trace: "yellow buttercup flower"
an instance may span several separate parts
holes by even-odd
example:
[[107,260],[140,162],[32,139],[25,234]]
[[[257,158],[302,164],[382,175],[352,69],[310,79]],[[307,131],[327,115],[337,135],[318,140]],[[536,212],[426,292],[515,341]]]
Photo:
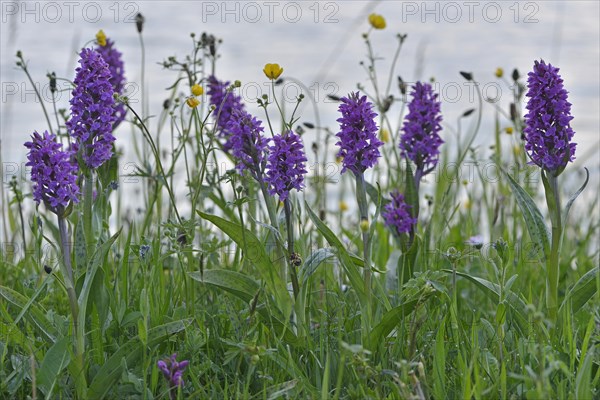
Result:
[[369,225],[369,221],[366,219],[362,219],[360,223],[360,228],[362,232],[366,232],[368,231],[370,226]]
[[519,157],[521,154],[521,150],[522,150],[520,146],[519,145],[515,145],[514,147],[513,145],[513,154],[517,157]]
[[282,73],[283,72],[283,68],[279,66],[280,65],[276,63],[270,64],[272,63],[267,63],[264,68],[263,71],[267,77],[268,78],[272,80],[278,79]]
[[96,39],[99,45],[103,47],[106,46],[107,42],[106,40],[107,38],[103,30],[99,30],[97,34],[96,35]]
[[369,22],[373,28],[380,30],[384,29],[386,27],[386,23],[385,18],[381,15],[373,13],[374,14],[370,14],[368,18]]
[[390,138],[390,134],[388,130],[384,129],[383,128],[380,132],[380,138],[382,142],[387,143],[389,142]]
[[187,105],[192,109],[197,107],[200,103],[200,101],[195,97],[189,97],[186,101]]
[[196,84],[191,87],[191,91],[194,96],[201,96],[204,92],[204,91],[203,87],[197,84]]
[[348,210],[348,204],[344,201],[340,201],[339,206],[341,212],[344,212]]
[[472,206],[472,203],[470,199],[467,199],[464,203],[464,207],[466,210],[470,210]]
[[501,78],[502,77],[504,72],[502,68],[497,68],[495,72],[495,76],[499,78]]

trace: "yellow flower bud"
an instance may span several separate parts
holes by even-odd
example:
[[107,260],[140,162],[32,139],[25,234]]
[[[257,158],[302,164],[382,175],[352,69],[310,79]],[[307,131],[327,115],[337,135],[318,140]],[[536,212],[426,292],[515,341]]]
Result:
[[99,45],[103,47],[106,46],[107,42],[106,40],[107,38],[103,30],[99,30],[97,34],[96,35],[96,40]]
[[191,91],[194,96],[201,96],[204,92],[204,91],[203,87],[197,84],[196,84],[192,86]]
[[505,132],[508,134],[512,134],[513,132],[513,128],[509,126],[510,127],[506,127],[505,130]]
[[369,221],[366,219],[362,219],[360,223],[360,228],[362,232],[367,232],[369,229]]
[[521,155],[521,146],[517,145],[516,144],[513,148],[513,154],[517,157]]
[[504,72],[502,68],[500,68],[500,67],[496,69],[495,74],[496,77],[500,78],[502,77]]
[[384,129],[383,129],[381,130],[380,131],[380,138],[382,142],[387,143],[390,141],[390,134],[388,130]]
[[466,210],[470,210],[472,206],[471,200],[469,199],[467,199],[464,204],[464,206]]
[[264,68],[263,71],[267,77],[268,78],[272,80],[278,79],[282,73],[283,72],[283,68],[278,65],[280,64],[275,63],[273,64],[267,63]]
[[348,210],[348,206],[346,202],[342,201],[340,201],[339,206],[341,212],[344,212]]
[[386,22],[384,17],[378,14],[370,14],[368,18],[369,22],[373,28],[380,30],[384,29],[386,26]]
[[189,97],[186,101],[187,105],[192,109],[197,107],[200,103],[200,101],[195,97]]

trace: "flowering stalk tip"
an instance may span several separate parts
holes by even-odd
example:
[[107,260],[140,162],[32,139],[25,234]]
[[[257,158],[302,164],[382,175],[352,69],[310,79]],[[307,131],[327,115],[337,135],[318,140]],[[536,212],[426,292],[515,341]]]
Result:
[[232,154],[238,161],[236,168],[241,172],[245,170],[249,170],[252,176],[258,180],[262,180],[261,176],[266,164],[266,153],[268,141],[262,134],[264,130],[260,121],[244,110],[236,109],[233,112],[226,128],[231,134],[228,142],[228,146]]
[[210,104],[214,107],[213,116],[215,119],[217,133],[226,140],[223,148],[227,151],[231,149],[231,144],[229,141],[231,133],[227,128],[227,126],[235,109],[243,111],[245,107],[240,96],[236,94],[229,88],[230,82],[226,81],[220,81],[214,76],[208,77],[208,93]]
[[96,40],[99,46],[106,46],[107,42],[107,38],[103,30],[99,30],[96,35]]
[[336,120],[340,123],[340,130],[336,135],[339,139],[336,144],[340,147],[337,157],[341,157],[342,167],[342,173],[349,169],[356,174],[362,174],[365,170],[374,166],[381,155],[378,148],[384,144],[377,137],[377,133],[378,129],[374,119],[377,115],[372,109],[372,104],[368,101],[366,96],[361,96],[357,93],[352,93],[347,97],[341,98],[342,104],[338,107],[342,117]]
[[[108,65],[111,76],[109,80],[113,88],[114,94],[120,96],[124,95],[126,82],[124,67],[124,63],[122,60],[122,53],[116,49],[115,44],[110,38],[105,38],[105,43],[94,49],[101,54],[104,60]],[[115,121],[113,123],[113,131],[122,122],[124,121],[127,111],[126,105],[120,101],[114,104]]]
[[114,108],[113,87],[110,82],[111,74],[109,67],[101,54],[97,51],[90,49],[83,49],[80,54],[80,66],[76,70],[75,85],[70,102],[71,106],[71,115],[66,124],[70,134],[75,141],[74,147],[79,151],[84,162],[91,169],[96,169],[112,157],[112,145],[115,139],[111,132],[115,119]]
[[31,167],[31,178],[33,182],[33,198],[37,203],[44,202],[49,209],[55,213],[60,214],[72,202],[79,203],[80,189],[77,183],[77,176],[78,168],[73,161],[74,155],[73,151],[62,149],[62,145],[56,141],[56,136],[45,131],[41,136],[37,131],[33,133],[31,142],[27,142],[23,145],[29,149],[27,166]]
[[406,203],[403,195],[398,192],[394,192],[390,194],[392,199],[384,208],[382,215],[387,226],[392,230],[395,235],[400,235],[404,233],[410,233],[413,226],[418,221],[412,217],[409,210],[410,206]]
[[198,84],[194,84],[191,88],[191,91],[194,96],[201,96],[204,92],[204,90],[202,86]]
[[200,103],[200,101],[195,97],[190,97],[186,100],[186,104],[192,109],[197,107]]
[[301,190],[304,186],[304,176],[307,172],[305,168],[305,163],[307,159],[304,152],[304,148],[300,136],[289,130],[287,133],[275,136],[273,139],[273,145],[269,147],[270,152],[267,165],[267,173],[265,179],[269,186],[269,193],[272,195],[277,194],[282,202],[288,198],[291,189]]
[[576,143],[571,143],[574,133],[569,122],[573,119],[570,112],[571,105],[568,101],[567,91],[563,88],[563,80],[559,74],[559,69],[542,61],[535,60],[533,71],[528,73],[528,91],[526,95],[529,99],[526,107],[528,112],[525,116],[525,126],[524,131],[526,143],[525,147],[533,163],[537,165],[554,176],[558,176],[564,169],[568,162],[573,161],[576,147]]
[[369,15],[368,19],[371,26],[376,29],[381,30],[386,28],[386,22],[385,18],[381,15],[373,13]]
[[[177,354],[173,353],[168,359],[158,361],[157,365],[160,370],[172,389],[183,387],[184,383],[182,376],[184,371],[189,364],[189,360],[184,360],[179,362],[176,360]],[[175,392],[173,390],[171,393],[171,399],[176,398]]]
[[283,68],[279,66],[280,65],[276,63],[270,64],[272,63],[267,63],[264,68],[263,71],[267,77],[271,80],[275,80],[279,78],[283,71]]
[[401,137],[399,146],[403,156],[413,161],[416,166],[417,174],[424,175],[432,171],[438,163],[439,153],[439,146],[444,142],[440,137],[438,133],[442,129],[441,125],[442,117],[440,113],[441,107],[441,103],[438,99],[438,94],[435,94],[430,84],[418,82],[413,86],[412,99],[408,106],[409,113],[406,116],[402,129],[403,133]]

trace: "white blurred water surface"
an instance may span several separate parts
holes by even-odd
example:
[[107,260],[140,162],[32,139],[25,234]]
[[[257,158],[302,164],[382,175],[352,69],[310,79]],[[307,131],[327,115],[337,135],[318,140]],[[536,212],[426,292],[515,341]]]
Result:
[[[3,1],[0,46],[0,78],[2,82],[1,120],[0,125],[4,184],[16,173],[20,175],[27,152],[23,145],[33,131],[48,129],[42,110],[23,72],[15,67],[15,52],[21,50],[50,112],[52,108],[46,74],[52,71],[72,81],[77,61],[77,51],[92,40],[99,29],[103,29],[123,54],[127,79],[134,84],[130,97],[134,107],[140,107],[141,57],[139,38],[134,23],[134,15],[139,11],[145,16],[144,37],[146,52],[146,91],[151,115],[158,115],[177,75],[158,64],[175,54],[180,60],[192,50],[191,33],[211,33],[222,39],[216,73],[222,79],[242,81],[242,96],[249,104],[269,88],[261,68],[268,62],[277,62],[284,67],[284,76],[302,81],[316,98],[322,124],[336,131],[337,103],[327,101],[326,94],[344,95],[356,88],[358,82],[371,90],[364,67],[360,65],[367,53],[362,34],[368,30],[367,15],[372,12],[384,15],[387,21],[387,29],[370,33],[378,68],[380,85],[384,87],[397,42],[396,33],[408,34],[393,76],[392,93],[397,95],[396,76],[401,75],[406,82],[434,78],[443,101],[442,111],[448,128],[441,134],[448,143],[454,142],[451,129],[464,111],[478,106],[472,90],[458,71],[471,71],[486,95],[498,101],[485,104],[482,125],[477,142],[483,153],[493,141],[494,104],[507,112],[512,95],[504,82],[493,75],[497,67],[502,67],[508,80],[514,67],[524,76],[531,69],[534,60],[541,58],[559,67],[571,101],[578,161],[571,168],[591,167],[595,189],[597,185],[600,151],[600,54],[599,1],[412,2],[408,1],[268,1],[261,2],[211,1],[175,1],[19,2]],[[131,128],[124,124],[117,130],[118,146],[124,150],[124,161],[137,161],[131,149]],[[302,121],[316,122],[313,109],[307,101],[301,107]],[[58,107],[68,108],[69,91],[65,90],[59,96]],[[315,139],[309,130],[304,139],[308,148]],[[288,98],[297,94],[298,85],[289,85]],[[253,104],[248,107],[259,116],[264,116]],[[59,87],[68,88],[68,82],[59,81]],[[509,120],[501,119],[501,127],[508,126]],[[400,112],[398,104],[390,112]]]

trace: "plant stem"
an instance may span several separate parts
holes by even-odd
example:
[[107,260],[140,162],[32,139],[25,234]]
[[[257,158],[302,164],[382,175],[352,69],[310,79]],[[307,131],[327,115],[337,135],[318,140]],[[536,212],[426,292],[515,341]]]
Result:
[[364,286],[366,297],[366,303],[364,309],[367,313],[366,318],[366,326],[368,330],[365,333],[367,336],[370,329],[370,320],[371,314],[370,310],[371,298],[371,276],[370,253],[370,242],[369,229],[364,229],[363,224],[365,220],[368,224],[368,207],[366,195],[366,187],[363,173],[355,174],[356,180],[356,193],[360,216],[361,227],[363,242],[364,272]]
[[83,354],[84,356],[84,339],[79,328],[79,310],[77,296],[74,287],[74,280],[73,271],[71,263],[71,247],[64,217],[61,210],[57,213],[58,219],[58,223],[62,254],[62,260],[61,267],[67,293],[69,300],[73,323],[73,330],[75,337],[75,361],[77,364],[77,369],[82,372],[74,377],[76,381],[77,393],[80,398],[85,398],[85,393],[87,386],[85,379]]
[[552,227],[552,237],[550,253],[547,263],[546,302],[550,318],[555,321],[557,317],[558,303],[558,294],[560,266],[560,252],[562,231],[562,227],[560,203],[560,199],[557,182],[557,177],[550,174],[546,174],[548,184],[546,192],[546,200],[550,212]]
[[34,90],[36,96],[40,102],[43,112],[49,128],[50,133],[53,134],[53,130],[52,125],[50,121],[49,115],[44,104],[44,101],[39,92],[38,88],[32,78],[28,70],[25,61],[21,56],[21,65],[20,65],[22,69],[25,73]]
[[84,177],[84,204],[83,220],[84,232],[87,250],[90,255],[92,254],[94,247],[95,243],[95,239],[93,231],[93,210],[92,212],[93,198],[94,176],[93,171],[89,171]]
[[291,274],[293,293],[296,299],[299,292],[299,285],[295,267],[294,262],[296,258],[294,250],[294,243],[293,228],[291,207],[289,199],[285,199],[284,202],[284,206],[287,229],[288,239],[288,262]]

